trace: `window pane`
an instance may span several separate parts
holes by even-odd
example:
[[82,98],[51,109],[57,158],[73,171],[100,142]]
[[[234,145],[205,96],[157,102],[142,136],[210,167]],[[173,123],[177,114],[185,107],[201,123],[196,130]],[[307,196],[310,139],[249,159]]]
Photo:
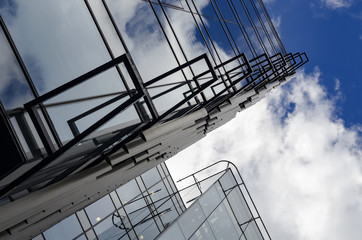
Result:
[[159,174],[157,169],[155,168],[153,168],[151,169],[142,175],[142,178],[147,188],[151,187],[153,185],[159,181],[161,180],[160,174]]
[[185,240],[185,239],[181,230],[177,222],[171,226],[164,232],[162,236],[160,236],[159,240],[170,240],[168,239],[177,240]]
[[15,4],[6,4],[0,10],[0,12],[11,34],[38,91],[42,94],[102,64],[110,59],[103,42],[99,34],[88,10],[83,1],[63,0],[64,1],[52,0],[36,0],[32,1],[19,1]]
[[171,199],[170,199],[157,209],[159,214],[160,212],[160,216],[163,223],[166,226],[178,217],[178,214],[176,209]]
[[56,240],[58,239],[60,240],[71,239],[82,233],[82,229],[75,215],[73,214],[51,228],[47,230],[43,233],[46,239],[52,239]]
[[234,239],[238,239],[238,235],[230,218],[226,209],[222,203],[212,214],[208,219],[208,223],[210,224],[212,230],[215,235],[216,239],[220,240],[224,239],[225,240]]
[[247,204],[241,194],[241,192],[239,188],[234,188],[228,195],[227,197],[229,201],[231,208],[232,208],[237,220],[238,220],[239,224],[242,224],[250,220],[252,217],[247,205]]
[[229,190],[235,186],[237,184],[234,177],[233,176],[230,169],[220,178],[220,181],[222,188],[225,192],[227,194]]
[[150,188],[148,192],[149,192],[150,195],[153,202],[155,203],[156,207],[160,206],[163,203],[167,201],[167,199],[169,199],[168,193],[165,187],[165,186],[162,181]]
[[133,199],[137,196],[140,196],[141,193],[137,184],[135,180],[133,180],[122,186],[116,190],[123,204],[124,204]]
[[[260,240],[258,239],[262,240],[263,238],[257,226],[255,221],[253,221],[249,223],[244,231],[245,231],[246,240],[247,239],[251,239]],[[245,228],[244,226],[243,229]]]
[[141,224],[139,226],[135,227],[136,234],[138,235],[139,239],[154,239],[160,233],[153,219],[151,219],[151,220]]
[[33,96],[22,72],[3,32],[0,27],[0,99],[6,110],[22,107],[24,103],[25,103],[33,98]]
[[208,216],[217,206],[222,200],[223,196],[224,198],[220,184],[217,181],[213,186],[208,189],[206,193],[203,194],[203,195],[199,200],[202,208],[206,216]]
[[114,206],[108,194],[106,196],[102,198],[85,208],[85,209],[92,224],[93,225],[98,222],[100,221],[106,216],[111,213],[115,210]]
[[116,240],[123,236],[121,239],[128,239],[128,237],[125,231],[116,226],[122,226],[120,219],[116,217],[114,217],[112,222],[112,216],[110,216],[96,226],[94,228],[95,231],[99,240],[107,239],[108,240]]
[[215,239],[215,236],[214,236],[210,227],[208,223],[208,222],[203,223],[200,227],[190,239],[191,240],[210,240]]
[[199,202],[197,200],[182,216],[178,221],[179,224],[186,238],[189,238],[193,233],[201,224],[205,219],[205,216],[203,212]]

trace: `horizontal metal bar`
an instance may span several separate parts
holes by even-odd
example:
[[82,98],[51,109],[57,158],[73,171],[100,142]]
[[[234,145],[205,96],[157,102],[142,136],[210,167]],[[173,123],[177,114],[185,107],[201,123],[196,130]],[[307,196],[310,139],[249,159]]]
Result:
[[33,100],[32,100],[25,104],[25,108],[29,108],[33,106],[43,102],[54,97],[75,86],[111,68],[125,61],[126,59],[126,55],[124,54],[90,71],[64,84],[40,96]]

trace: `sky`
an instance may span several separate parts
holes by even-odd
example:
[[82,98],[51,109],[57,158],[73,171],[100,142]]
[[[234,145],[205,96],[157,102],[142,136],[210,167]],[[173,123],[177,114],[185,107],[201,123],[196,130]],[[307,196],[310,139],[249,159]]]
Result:
[[362,98],[359,92],[362,88],[360,69],[362,64],[362,1],[354,0],[269,0],[264,2],[288,52],[306,51],[311,61],[298,71],[294,79],[282,87],[270,92],[267,97],[252,107],[240,113],[231,121],[208,135],[197,143],[166,162],[175,180],[187,175],[220,159],[228,159],[237,165],[249,189],[259,211],[273,239],[315,240],[360,239],[362,232],[360,225],[362,214],[362,114],[360,105]]

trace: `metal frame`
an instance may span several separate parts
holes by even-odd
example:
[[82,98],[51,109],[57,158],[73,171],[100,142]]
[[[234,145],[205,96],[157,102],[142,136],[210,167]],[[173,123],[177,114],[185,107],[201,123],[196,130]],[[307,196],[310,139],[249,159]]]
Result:
[[[215,16],[211,16],[202,14],[193,0],[185,0],[186,5],[182,9],[157,1],[144,0],[151,8],[166,40],[173,53],[178,66],[155,78],[145,82],[141,78],[134,64],[129,51],[105,0],[101,1],[126,53],[120,57],[115,57],[88,0],[83,0],[112,60],[44,94],[39,96],[0,15],[0,23],[15,56],[34,95],[35,99],[25,104],[25,109],[28,113],[45,148],[47,155],[42,161],[0,191],[0,197],[19,190],[22,183],[51,163],[71,148],[111,119],[128,108],[134,106],[141,121],[135,128],[128,128],[115,134],[66,170],[54,178],[50,176],[44,180],[49,180],[46,186],[50,185],[64,178],[86,163],[91,161],[87,168],[91,167],[104,160],[104,155],[112,154],[123,147],[125,143],[137,137],[140,132],[151,127],[155,124],[183,116],[191,112],[204,107],[210,113],[236,95],[253,88],[257,91],[262,89],[268,82],[281,81],[286,77],[290,75],[309,60],[305,53],[286,54],[262,2],[258,0],[261,9],[276,38],[283,53],[277,53],[271,57],[267,51],[249,11],[254,11],[257,15],[257,20],[262,26],[267,38],[274,50],[273,42],[269,36],[255,2],[251,2],[252,6],[250,10],[244,0],[238,0],[240,6],[236,7],[232,1],[227,0],[227,6],[231,9],[233,19],[226,19],[223,14],[218,4],[218,0],[210,0],[212,10]],[[115,67],[122,81],[126,88],[127,92],[121,93],[83,113],[69,120],[68,124],[75,138],[65,144],[61,143],[51,120],[46,111],[44,102],[72,88],[105,71]],[[208,52],[189,61],[166,12],[166,8],[184,11],[191,14],[196,28],[199,33]],[[226,61],[222,62],[203,18],[211,18],[218,21],[235,56]],[[152,101],[185,85],[189,86],[189,90],[183,93],[185,98],[160,115]],[[80,133],[76,125],[76,121],[110,104],[123,99],[127,99],[112,111]],[[257,56],[255,48],[237,11],[238,7],[243,8],[260,43],[265,53]],[[245,53],[241,53],[229,27],[229,23],[236,24],[244,38],[254,58],[249,60]],[[165,23],[169,26],[184,59],[187,63],[181,64],[180,57],[175,52],[164,28]],[[157,85],[160,80],[177,72],[181,72],[184,79],[174,83]],[[192,65],[198,61],[205,61],[208,69],[197,75],[192,71]],[[119,65],[123,63],[136,89],[130,89]],[[169,86],[166,90],[159,93],[151,97],[147,89],[162,87]],[[192,79],[187,79],[184,71],[187,67],[191,71]],[[203,91],[210,88],[213,96],[206,96]],[[231,69],[227,70],[227,64],[238,64]],[[75,101],[83,101],[79,99],[56,104],[64,104]],[[29,146],[36,148],[29,137]],[[32,149],[33,155],[40,155],[38,151]],[[154,5],[160,6],[161,11],[156,11]],[[149,114],[143,110],[145,104]],[[22,122],[21,117],[17,116],[18,122]],[[166,21],[162,22],[160,17],[164,17]],[[190,100],[195,100],[196,104],[192,104]],[[220,92],[215,89],[221,87]],[[20,187],[13,191],[16,186]]]
[[[236,181],[237,185],[232,187],[239,187],[242,195],[250,213],[251,213],[252,217],[249,221],[255,221],[261,235],[265,239],[263,232],[259,229],[262,227],[267,235],[268,239],[272,239],[257,209],[248,189],[246,186],[244,181],[238,169],[235,164],[227,160],[220,160],[216,162],[193,173],[185,177],[178,180],[177,182],[180,182],[186,179],[191,178],[196,179],[196,175],[216,165],[221,164],[226,164],[226,168],[214,174],[196,182],[186,187],[179,191],[179,192],[184,190],[208,179],[218,174],[225,172],[225,173],[230,170]],[[259,219],[261,223],[261,226],[256,222],[257,219]],[[253,209],[251,209],[248,203],[249,200]],[[239,180],[235,178],[235,174],[238,176]],[[242,191],[241,187],[244,187],[245,192]],[[224,190],[225,198],[225,200],[227,195]],[[246,223],[248,222],[240,224],[240,227]],[[199,197],[197,197],[191,200],[195,200]],[[253,212],[257,215],[255,217]],[[218,182],[221,177],[217,180]],[[247,196],[248,199],[244,197]],[[219,204],[223,203],[221,201]],[[216,205],[215,209],[218,207]],[[207,220],[207,216],[205,220]]]

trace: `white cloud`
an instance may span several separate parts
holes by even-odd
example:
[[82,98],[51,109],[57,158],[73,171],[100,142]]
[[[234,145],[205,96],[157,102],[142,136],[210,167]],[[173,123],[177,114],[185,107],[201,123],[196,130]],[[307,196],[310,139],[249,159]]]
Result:
[[335,80],[335,88],[334,88],[337,92],[340,88],[340,84],[341,86],[340,80],[337,78],[333,79]]
[[320,73],[317,68],[313,74],[297,73],[296,79],[282,89],[275,90],[264,100],[252,107],[237,115],[235,119],[210,134],[205,138],[179,154],[167,163],[176,180],[203,166],[221,159],[227,159],[236,163],[241,172],[272,237],[276,239],[303,239],[308,240],[323,239],[359,239],[362,234],[362,229],[358,226],[362,217],[362,149],[362,127],[345,128],[342,119],[338,119],[335,114],[335,103],[327,98],[326,90],[319,84]]
[[331,9],[345,8],[349,8],[351,6],[352,2],[352,0],[321,0],[322,4]]

